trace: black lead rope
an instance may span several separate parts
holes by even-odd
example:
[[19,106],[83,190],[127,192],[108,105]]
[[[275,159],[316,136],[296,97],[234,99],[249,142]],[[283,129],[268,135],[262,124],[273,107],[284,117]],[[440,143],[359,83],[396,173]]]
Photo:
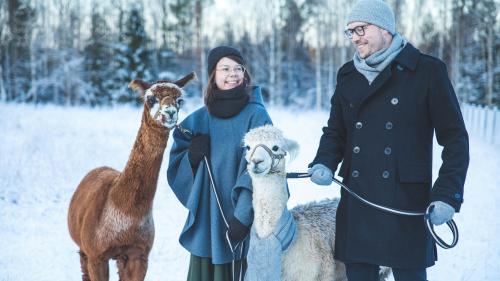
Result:
[[[448,249],[453,248],[457,244],[459,236],[458,229],[456,223],[452,220],[446,222],[451,231],[453,235],[453,240],[451,244],[448,244],[437,235],[434,230],[434,226],[430,222],[430,214],[433,210],[434,206],[430,206],[427,210],[423,212],[419,212],[402,210],[391,208],[374,203],[367,200],[356,193],[343,183],[335,178],[333,178],[332,181],[339,185],[351,195],[360,201],[367,205],[375,208],[379,210],[394,214],[408,216],[424,216],[428,230],[436,243],[437,244],[444,249]],[[287,178],[306,178],[312,176],[307,173],[287,173]]]

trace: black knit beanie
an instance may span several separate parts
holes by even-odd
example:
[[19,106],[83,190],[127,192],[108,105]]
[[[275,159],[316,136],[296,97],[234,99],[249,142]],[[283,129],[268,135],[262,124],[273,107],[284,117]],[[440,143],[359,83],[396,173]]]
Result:
[[244,62],[243,56],[241,54],[238,50],[230,46],[219,46],[215,48],[214,48],[209,52],[207,60],[207,69],[209,76],[221,58],[229,56],[233,56],[239,59],[241,59],[241,62],[237,62],[243,64]]

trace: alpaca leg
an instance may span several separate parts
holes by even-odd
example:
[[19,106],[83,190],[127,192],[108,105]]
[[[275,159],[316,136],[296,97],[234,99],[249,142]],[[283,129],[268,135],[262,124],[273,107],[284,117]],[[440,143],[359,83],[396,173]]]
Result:
[[379,275],[380,281],[386,281],[389,276],[392,272],[392,269],[389,267],[381,266],[380,268]]
[[108,281],[109,279],[109,267],[108,260],[94,259],[96,260],[88,259],[88,270],[90,277],[91,281]]
[[343,262],[338,261],[334,261],[334,274],[335,278],[332,280],[339,281],[347,281],[347,279],[345,265]]
[[335,271],[334,264],[335,263],[327,263],[320,267],[320,271],[318,280],[325,281],[333,281],[331,280],[337,281],[337,279],[335,279],[335,274],[334,269]]
[[82,281],[91,281],[88,270],[88,259],[85,253],[80,250],[79,253],[80,257],[80,261],[82,274]]
[[145,277],[147,271],[148,263],[148,253],[142,251],[138,249],[128,250],[126,256],[120,257],[117,262],[120,281],[143,281]]

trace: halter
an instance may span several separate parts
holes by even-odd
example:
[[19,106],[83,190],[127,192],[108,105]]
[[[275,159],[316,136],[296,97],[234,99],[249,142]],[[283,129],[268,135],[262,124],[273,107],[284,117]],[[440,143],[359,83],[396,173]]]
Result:
[[[250,155],[250,158],[252,158],[255,152],[258,147],[261,147],[268,153],[272,160],[271,167],[268,173],[271,174],[280,173],[280,171],[275,169],[280,162],[286,155],[286,151],[282,154],[278,154],[273,152],[269,147],[263,144],[259,144],[255,146]],[[278,160],[277,161],[277,162],[274,161]]]
[[[171,104],[165,106],[168,108],[169,107],[174,107],[179,113],[180,107],[180,106],[176,99],[173,100],[175,101]],[[151,110],[153,107],[157,102],[155,97],[155,101],[154,102],[150,102],[149,99],[147,102]],[[154,117],[156,118],[161,112],[162,105],[160,104],[157,112],[156,112]]]

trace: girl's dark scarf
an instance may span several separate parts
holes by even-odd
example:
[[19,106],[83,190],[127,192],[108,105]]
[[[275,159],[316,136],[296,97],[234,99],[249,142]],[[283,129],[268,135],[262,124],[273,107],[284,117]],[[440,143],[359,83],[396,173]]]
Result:
[[249,96],[247,92],[247,85],[245,81],[242,84],[234,88],[227,90],[214,90],[214,98],[207,106],[210,113],[220,118],[229,118],[234,116],[238,114],[247,104],[249,100]]

